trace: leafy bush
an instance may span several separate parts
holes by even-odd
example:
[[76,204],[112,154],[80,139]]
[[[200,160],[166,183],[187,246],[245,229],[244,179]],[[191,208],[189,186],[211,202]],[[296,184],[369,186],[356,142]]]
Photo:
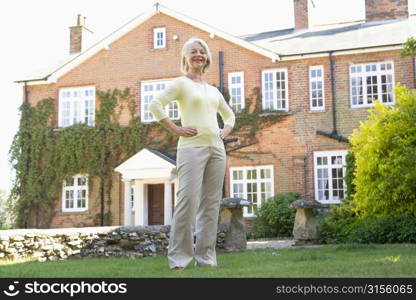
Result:
[[354,203],[356,211],[363,216],[404,215],[416,211],[416,169],[414,165],[416,158],[416,90],[409,91],[406,87],[400,86],[395,88],[397,106],[384,106],[376,100],[374,109],[370,112],[368,120],[360,124],[359,130],[355,129],[350,140],[355,158],[356,171],[353,181],[355,185]]
[[289,204],[300,198],[300,194],[291,192],[286,194],[278,194],[266,200],[256,212],[256,217],[253,221],[254,232],[253,236],[256,238],[273,237],[291,237],[293,228],[296,210],[288,208]]
[[320,223],[318,228],[321,242],[334,244],[341,243],[416,243],[416,217],[412,215],[406,215],[367,217],[359,218],[355,216],[351,216],[344,219],[330,215],[323,219]]
[[347,201],[352,200],[355,193],[355,185],[353,181],[355,176],[355,171],[356,167],[355,162],[355,158],[353,152],[349,151],[347,155],[346,156],[346,172],[345,176],[346,190],[346,199]]

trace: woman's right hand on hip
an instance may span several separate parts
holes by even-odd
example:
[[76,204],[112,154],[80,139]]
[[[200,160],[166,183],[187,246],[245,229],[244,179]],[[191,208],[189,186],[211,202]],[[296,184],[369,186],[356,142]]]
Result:
[[183,127],[177,126],[175,130],[176,132],[179,136],[190,137],[197,135],[198,133],[197,129],[196,129],[192,127]]

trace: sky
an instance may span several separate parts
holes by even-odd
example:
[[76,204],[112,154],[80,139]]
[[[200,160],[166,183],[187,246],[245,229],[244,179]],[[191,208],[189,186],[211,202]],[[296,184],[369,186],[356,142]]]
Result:
[[[1,0],[0,5],[0,84],[2,95],[0,114],[0,189],[7,192],[11,189],[13,172],[8,162],[8,153],[13,137],[17,131],[20,117],[18,109],[22,102],[22,86],[13,82],[20,79],[26,79],[25,75],[42,68],[49,63],[67,55],[69,44],[69,27],[75,25],[77,13],[86,17],[86,26],[94,32],[94,39],[99,40],[136,16],[152,8],[156,0]],[[231,34],[240,35],[293,27],[293,0],[208,0],[162,0],[158,2],[171,9],[192,17]],[[314,7],[310,14],[309,19],[312,25],[342,22],[364,19],[364,0],[313,0]],[[409,0],[409,8],[413,9],[415,0]]]

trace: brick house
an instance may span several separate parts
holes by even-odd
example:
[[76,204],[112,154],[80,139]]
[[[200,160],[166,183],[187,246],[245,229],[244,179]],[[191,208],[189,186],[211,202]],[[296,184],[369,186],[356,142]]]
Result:
[[[408,15],[407,0],[366,0],[366,19],[349,23],[312,27],[308,26],[308,0],[294,0],[295,28],[239,37],[233,36],[157,4],[150,11],[139,16],[109,36],[88,49],[83,50],[83,39],[89,32],[79,16],[77,25],[70,28],[70,57],[67,62],[48,74],[42,74],[38,77],[20,80],[27,92],[27,101],[32,105],[47,97],[55,98],[56,127],[65,127],[81,121],[93,125],[95,108],[101,105],[95,95],[97,90],[130,88],[137,100],[141,122],[152,122],[153,118],[147,109],[156,92],[165,88],[173,78],[180,76],[179,61],[182,44],[190,37],[197,36],[207,41],[213,54],[214,64],[206,78],[209,83],[228,89],[231,97],[230,104],[235,111],[245,108],[245,99],[258,87],[261,93],[261,108],[285,112],[285,119],[257,133],[258,143],[239,149],[228,156],[225,184],[226,195],[243,197],[253,201],[253,207],[245,210],[244,214],[248,221],[254,216],[254,211],[266,198],[278,193],[297,192],[305,199],[338,204],[345,194],[345,156],[348,150],[348,137],[361,121],[366,119],[373,100],[379,99],[386,105],[395,105],[393,86],[398,82],[412,88],[415,84],[414,59],[400,56],[402,45],[408,37],[416,34],[415,18]],[[139,225],[170,224],[176,196],[177,180],[175,159],[167,153],[145,148],[129,158],[114,170],[111,211],[114,217],[112,225],[134,224]],[[57,213],[50,227],[96,226],[89,217],[99,211],[98,187],[94,184],[92,190],[88,190],[87,174],[78,174],[71,183],[64,185],[56,208]],[[176,105],[173,103],[167,108],[172,119],[180,119]],[[129,112],[123,111],[120,124],[128,124]],[[74,201],[73,194],[80,195],[82,201]]]

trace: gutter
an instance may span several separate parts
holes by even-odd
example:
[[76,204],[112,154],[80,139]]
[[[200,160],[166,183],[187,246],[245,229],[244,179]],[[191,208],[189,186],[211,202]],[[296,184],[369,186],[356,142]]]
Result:
[[14,81],[16,83],[24,83],[26,84],[27,82],[40,81],[44,81],[48,80],[48,78],[52,75],[50,74],[42,78],[30,79],[26,80],[22,80]]
[[13,81],[16,83],[24,83],[24,101],[22,101],[26,104],[28,104],[28,96],[29,92],[27,88],[27,84],[28,82],[39,81],[44,81],[48,80],[48,78],[52,75],[50,74],[42,78],[32,79],[27,80],[23,80]]
[[373,49],[387,47],[400,46],[404,45],[401,43],[399,44],[393,44],[381,45],[364,47],[350,48],[334,50],[329,50],[331,51],[326,50],[324,51],[308,52],[296,54],[279,54],[280,58],[286,58],[284,57],[290,58],[288,57],[302,56],[313,55],[330,53],[348,51],[355,51],[360,50]]

